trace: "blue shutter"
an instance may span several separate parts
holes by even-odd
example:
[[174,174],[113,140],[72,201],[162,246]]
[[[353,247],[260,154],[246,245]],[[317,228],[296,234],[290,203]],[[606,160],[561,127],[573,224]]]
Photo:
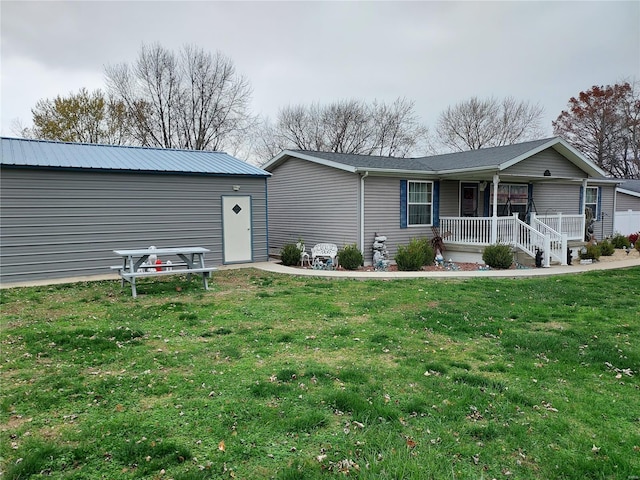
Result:
[[583,214],[585,213],[584,210],[584,187],[582,186],[580,187],[579,200],[579,214]]
[[597,220],[602,222],[603,218],[603,217],[601,205],[602,195],[602,187],[598,187],[597,194]]
[[407,228],[407,180],[401,180],[400,183],[400,228],[402,229]]
[[433,183],[432,202],[432,207],[433,211],[432,224],[437,227],[439,224],[439,209],[440,197],[439,199],[440,193],[440,181],[436,181]]

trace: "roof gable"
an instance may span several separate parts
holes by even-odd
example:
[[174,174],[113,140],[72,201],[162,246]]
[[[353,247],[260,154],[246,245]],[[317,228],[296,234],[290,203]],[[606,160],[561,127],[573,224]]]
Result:
[[266,177],[271,176],[268,172],[221,152],[167,149],[60,142],[1,137],[0,163],[5,166],[36,167],[77,169],[151,172],[216,175],[232,175]]

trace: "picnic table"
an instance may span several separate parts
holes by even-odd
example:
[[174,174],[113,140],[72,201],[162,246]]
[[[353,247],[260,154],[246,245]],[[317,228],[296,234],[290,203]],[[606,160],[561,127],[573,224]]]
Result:
[[[201,247],[173,247],[171,248],[153,248],[118,250],[112,251],[122,258],[122,265],[110,267],[117,270],[121,277],[123,287],[127,281],[131,284],[133,298],[137,297],[136,286],[136,278],[152,277],[166,275],[186,274],[189,281],[192,274],[202,275],[204,289],[208,291],[208,284],[207,280],[211,272],[216,270],[216,267],[205,267],[204,256],[211,250]],[[166,256],[178,257],[179,261],[174,263]],[[161,259],[163,256],[165,260],[150,263],[148,259]]]

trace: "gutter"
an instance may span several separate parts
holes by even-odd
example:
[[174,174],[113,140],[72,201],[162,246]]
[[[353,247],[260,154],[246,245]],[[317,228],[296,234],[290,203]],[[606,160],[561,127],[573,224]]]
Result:
[[360,178],[360,206],[359,204],[360,212],[360,249],[364,256],[364,246],[365,224],[365,220],[364,216],[365,212],[365,178],[369,175],[369,171],[365,171]]

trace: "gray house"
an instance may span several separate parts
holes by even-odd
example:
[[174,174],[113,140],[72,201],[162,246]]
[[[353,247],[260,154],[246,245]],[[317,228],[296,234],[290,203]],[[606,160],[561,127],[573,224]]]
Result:
[[477,261],[486,244],[506,243],[532,257],[538,249],[544,250],[545,264],[567,262],[567,248],[583,244],[586,234],[600,238],[612,234],[616,181],[606,178],[604,172],[562,139],[556,137],[506,146],[420,158],[397,158],[290,150],[282,152],[262,167],[273,175],[269,182],[269,249],[271,254],[277,254],[282,246],[302,238],[308,247],[316,243],[355,244],[364,252],[366,262],[371,262],[371,247],[375,234],[388,236],[389,254],[393,256],[398,245],[408,243],[412,237],[431,237],[439,232],[444,238],[448,257],[461,261]]
[[121,260],[113,255],[113,249],[186,246],[200,246],[212,250],[205,260],[208,265],[267,260],[267,172],[224,153],[84,144],[1,138],[0,213],[0,280],[5,284],[32,280],[104,274]]
[[624,180],[616,190],[616,199],[614,231],[625,235],[640,232],[640,180]]

